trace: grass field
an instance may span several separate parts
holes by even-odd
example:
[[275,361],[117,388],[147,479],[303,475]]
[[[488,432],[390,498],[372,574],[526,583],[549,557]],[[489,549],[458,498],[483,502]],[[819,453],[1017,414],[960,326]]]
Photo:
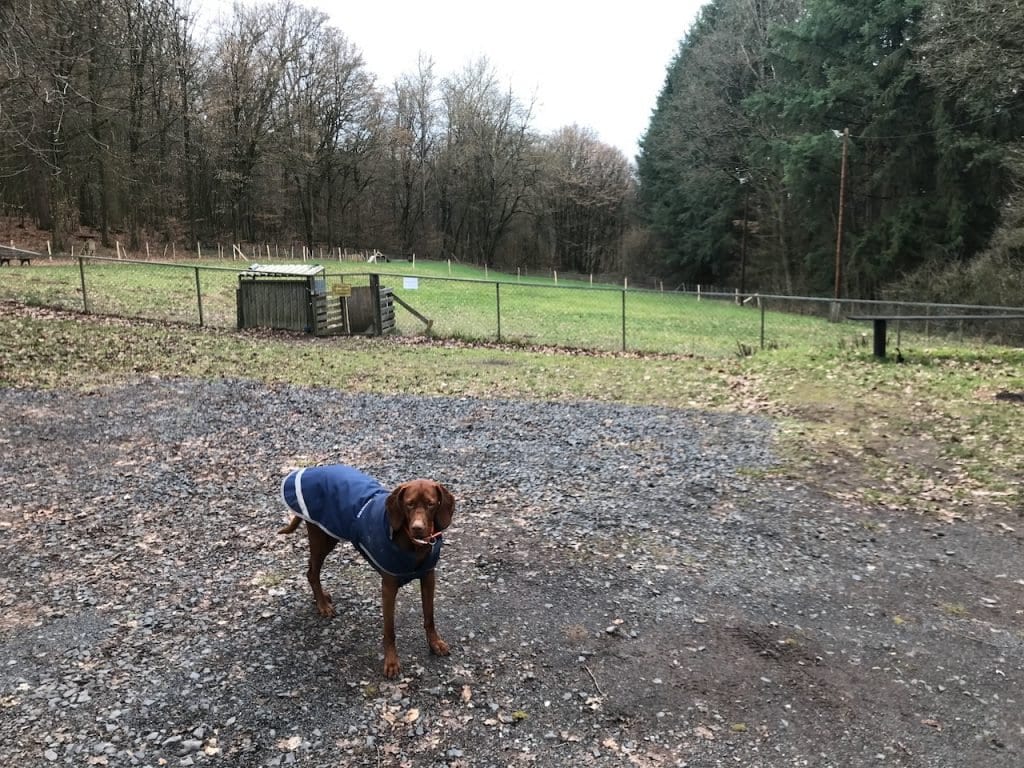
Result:
[[[975,514],[978,509],[1020,507],[1024,448],[1024,406],[1013,398],[1024,391],[1024,350],[980,345],[962,339],[950,347],[920,335],[903,334],[904,365],[873,360],[866,327],[771,311],[765,313],[766,349],[760,350],[761,311],[724,301],[698,301],[694,296],[628,290],[625,297],[627,354],[621,354],[623,292],[531,276],[522,278],[453,265],[450,281],[447,264],[421,262],[374,265],[401,297],[434,321],[433,339],[424,338],[422,322],[398,307],[399,338],[314,338],[302,335],[234,331],[237,276],[246,263],[201,261],[174,265],[95,262],[84,271],[90,315],[82,315],[82,277],[76,261],[0,269],[0,301],[10,301],[0,340],[0,386],[92,386],[140,375],[253,378],[364,391],[556,400],[590,399],[763,413],[778,419],[786,473],[823,478],[832,492],[937,515]],[[329,280],[366,284],[366,263],[326,263]],[[197,276],[206,328],[198,328]],[[416,275],[419,286],[405,289],[401,275]],[[499,293],[502,343],[497,346]],[[70,315],[39,307],[72,310]]]
[[[343,281],[366,286],[368,268],[385,276],[382,282],[433,323],[431,332],[435,337],[615,351],[623,350],[722,357],[760,349],[763,338],[766,348],[796,350],[806,354],[848,348],[867,348],[867,326],[845,323],[829,323],[820,318],[775,311],[768,304],[763,314],[756,303],[741,307],[729,300],[701,300],[690,294],[629,290],[537,276],[507,275],[468,266],[424,261],[375,264],[325,261],[328,284]],[[200,322],[200,298],[203,325],[226,328],[236,325],[235,289],[246,262],[206,260],[170,263],[87,260],[83,271],[76,262],[45,262],[29,268],[4,269],[0,283],[0,297],[33,305],[82,310],[86,303],[91,313],[193,323]],[[401,335],[421,335],[426,327],[401,305],[396,306],[397,329]],[[407,287],[406,277],[416,277],[416,287]],[[908,342],[924,340],[908,334]]]
[[[0,301],[10,298],[11,285],[18,285],[19,301],[3,303],[3,332],[0,336],[0,386],[91,388],[142,376],[235,377],[381,393],[567,400],[596,400],[757,413],[777,420],[781,475],[811,479],[834,495],[947,518],[1021,508],[1024,447],[1024,406],[1013,397],[1024,392],[1024,350],[959,343],[955,348],[923,346],[906,350],[904,364],[877,361],[859,344],[801,339],[749,355],[723,354],[696,357],[613,353],[409,337],[373,339],[340,337],[317,339],[304,335],[197,327],[192,317],[181,323],[154,322],[42,309],[36,305],[53,302],[52,285],[62,285],[72,309],[80,299],[69,276],[58,282],[50,274],[77,275],[77,266],[0,272]],[[711,344],[724,351],[733,345],[734,325],[745,310],[727,305],[679,301],[680,324],[688,311],[696,313]],[[155,291],[153,284],[136,284],[114,269],[103,272],[111,307],[134,308],[138,291]],[[159,287],[187,293],[195,270],[158,273],[169,282]],[[829,332],[828,324],[812,318],[781,318],[798,333]],[[236,278],[228,271],[217,289],[230,295]],[[580,303],[574,319],[581,324],[596,305]],[[458,306],[473,306],[471,292],[451,299]],[[564,314],[548,323],[569,323]],[[484,317],[487,306],[481,301],[477,310]],[[659,332],[672,334],[668,323]]]

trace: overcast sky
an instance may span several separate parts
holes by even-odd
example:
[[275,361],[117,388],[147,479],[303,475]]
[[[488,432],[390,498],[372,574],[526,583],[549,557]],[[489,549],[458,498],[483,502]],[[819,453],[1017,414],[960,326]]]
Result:
[[[420,51],[434,59],[436,76],[447,76],[483,55],[523,102],[535,99],[535,128],[546,133],[573,123],[593,129],[603,142],[618,147],[632,160],[638,150],[637,143],[648,124],[670,62],[703,3],[698,0],[627,0],[611,3],[547,0],[515,0],[505,3],[490,3],[483,0],[436,0],[430,2],[399,0],[299,0],[303,5],[319,7],[355,46],[361,49],[368,69],[386,86],[398,75],[415,71]],[[194,0],[205,11],[231,12],[232,0]]]

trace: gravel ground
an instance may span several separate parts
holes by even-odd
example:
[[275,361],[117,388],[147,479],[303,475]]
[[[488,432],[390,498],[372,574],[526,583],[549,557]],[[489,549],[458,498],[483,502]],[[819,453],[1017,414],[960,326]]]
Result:
[[[836,766],[1019,766],[1023,764],[1024,560],[1014,519],[943,522],[842,505],[812,487],[773,476],[773,423],[760,418],[602,404],[553,404],[463,399],[362,396],[234,381],[151,380],[92,392],[0,390],[0,765],[223,766]],[[439,570],[438,625],[453,650],[449,658],[432,658],[423,638],[415,587],[399,593],[398,640],[404,675],[393,683],[381,678],[379,578],[346,546],[329,557],[324,577],[340,615],[329,621],[316,615],[305,581],[304,537],[274,534],[286,515],[276,496],[281,476],[292,466],[338,461],[357,464],[389,485],[421,475],[446,483],[458,503]]]

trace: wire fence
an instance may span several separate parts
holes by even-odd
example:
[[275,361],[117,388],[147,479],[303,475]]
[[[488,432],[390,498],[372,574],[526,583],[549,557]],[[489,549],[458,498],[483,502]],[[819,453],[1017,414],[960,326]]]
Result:
[[[988,315],[1024,314],[1024,308],[798,297],[701,290],[654,290],[560,282],[556,284],[525,279],[466,279],[440,275],[344,271],[328,263],[316,288],[331,301],[341,301],[341,287],[368,287],[375,278],[394,296],[394,333],[405,335],[429,334],[436,337],[598,350],[685,354],[708,357],[751,354],[758,350],[783,348],[810,351],[839,347],[871,347],[871,324],[850,320],[850,316],[883,315],[890,317],[889,342],[905,349],[975,340],[1024,347],[1024,319],[978,320]],[[220,328],[239,327],[238,291],[241,270],[238,266],[174,263],[83,256],[28,266],[0,267],[0,298],[30,305]],[[949,319],[960,314],[973,319]]]

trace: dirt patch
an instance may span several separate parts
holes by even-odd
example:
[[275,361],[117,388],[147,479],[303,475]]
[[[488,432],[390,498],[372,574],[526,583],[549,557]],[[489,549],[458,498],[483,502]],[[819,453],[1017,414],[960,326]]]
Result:
[[[1020,692],[1024,680],[1024,557],[1015,519],[944,522],[840,503],[809,484],[771,480],[773,424],[760,418],[586,403],[562,405],[454,398],[377,397],[231,381],[150,381],[90,392],[0,390],[0,444],[5,466],[0,481],[0,604],[8,620],[0,624],[0,763],[55,765],[666,766],[1018,766],[1024,760]],[[379,580],[357,556],[341,547],[329,560],[324,578],[341,616],[327,622],[315,613],[305,584],[303,539],[273,534],[286,515],[276,496],[281,476],[291,466],[329,461],[357,463],[389,484],[418,475],[437,477],[454,491],[459,504],[439,570],[438,623],[454,653],[434,659],[423,641],[414,587],[399,594],[398,640],[404,675],[394,684],[381,679]]]

